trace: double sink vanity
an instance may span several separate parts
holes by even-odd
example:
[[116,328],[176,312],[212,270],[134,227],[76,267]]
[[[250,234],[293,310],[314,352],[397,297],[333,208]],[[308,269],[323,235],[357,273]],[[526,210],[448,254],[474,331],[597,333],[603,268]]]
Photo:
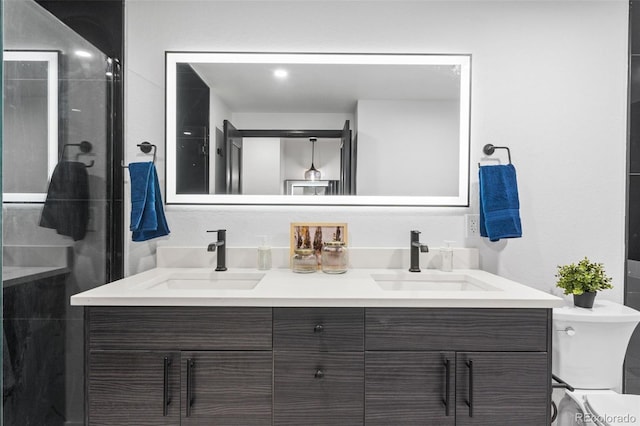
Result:
[[[344,274],[295,274],[285,268],[257,271],[239,263],[220,273],[204,263],[197,268],[188,249],[164,253],[159,247],[158,267],[71,297],[72,305],[84,305],[86,318],[87,420],[88,425],[116,424],[123,425],[412,425],[541,425],[550,423],[551,369],[551,308],[564,304],[561,299],[478,269],[455,269],[449,273],[425,268],[417,274],[398,268],[352,268]],[[182,259],[184,268],[162,259]],[[406,249],[396,257],[406,259]]]

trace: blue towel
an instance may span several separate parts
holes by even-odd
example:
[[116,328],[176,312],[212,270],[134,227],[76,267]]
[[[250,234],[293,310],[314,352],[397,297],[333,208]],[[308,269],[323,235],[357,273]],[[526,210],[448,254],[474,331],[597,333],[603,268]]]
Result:
[[511,164],[506,165],[481,166],[479,170],[480,208],[480,234],[484,237],[489,237],[490,241],[497,241],[504,238],[517,238],[522,236],[522,231],[519,210],[519,202],[515,167]]
[[170,233],[164,214],[160,188],[155,167],[152,162],[132,163],[128,165],[131,181],[131,221],[130,230],[133,231],[132,240],[137,242],[167,235]]

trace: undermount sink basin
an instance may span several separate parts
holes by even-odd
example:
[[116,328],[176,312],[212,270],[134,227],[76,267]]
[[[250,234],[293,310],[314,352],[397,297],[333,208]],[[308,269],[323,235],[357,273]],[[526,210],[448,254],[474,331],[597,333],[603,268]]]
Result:
[[205,273],[177,273],[172,275],[163,281],[151,283],[144,288],[151,290],[250,290],[254,289],[264,276],[262,273],[249,273],[215,272],[213,271]]
[[495,287],[464,274],[450,273],[417,273],[401,272],[403,273],[379,274],[372,275],[373,280],[384,290],[389,291],[455,291],[459,292],[476,291],[499,291]]

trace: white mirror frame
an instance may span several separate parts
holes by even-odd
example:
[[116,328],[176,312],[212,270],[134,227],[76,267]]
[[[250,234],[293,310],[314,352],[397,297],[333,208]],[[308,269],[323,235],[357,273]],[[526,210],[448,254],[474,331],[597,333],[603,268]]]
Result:
[[[216,204],[239,205],[310,205],[375,206],[424,206],[469,207],[469,180],[471,59],[471,55],[407,54],[335,54],[313,53],[254,53],[232,52],[172,52],[166,51],[166,87],[165,106],[166,128],[166,204]],[[438,65],[459,65],[461,82],[460,87],[459,175],[458,196],[372,196],[350,195],[316,196],[292,195],[241,195],[211,194],[177,194],[176,189],[177,174],[176,149],[176,100],[177,96],[176,73],[177,63],[250,63],[359,64]]]
[[[47,121],[47,177],[49,181],[58,161],[58,56],[58,52],[54,51],[3,51],[3,61],[28,61],[47,62],[47,79],[48,83],[47,104],[47,110],[48,114]],[[36,202],[40,202],[44,203],[46,199],[46,193],[3,193],[3,202],[26,202],[31,203]]]

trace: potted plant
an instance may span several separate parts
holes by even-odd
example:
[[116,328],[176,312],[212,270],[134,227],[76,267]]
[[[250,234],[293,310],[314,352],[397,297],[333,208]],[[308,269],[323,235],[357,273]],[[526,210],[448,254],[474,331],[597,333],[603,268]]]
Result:
[[563,289],[565,295],[573,294],[574,301],[574,305],[580,307],[589,308],[593,307],[596,292],[602,290],[612,288],[611,277],[607,276],[602,263],[593,263],[586,257],[577,264],[573,263],[557,267],[557,272],[556,276],[558,279],[556,286]]

